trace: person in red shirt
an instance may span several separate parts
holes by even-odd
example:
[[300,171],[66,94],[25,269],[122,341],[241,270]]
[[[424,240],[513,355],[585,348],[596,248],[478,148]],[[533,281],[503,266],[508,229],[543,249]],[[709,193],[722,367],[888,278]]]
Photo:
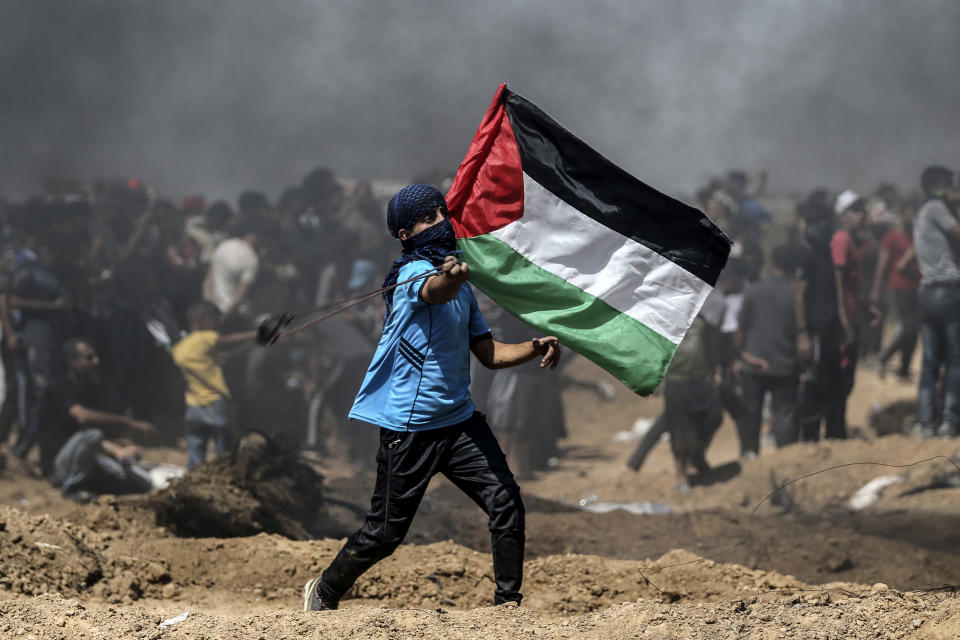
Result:
[[861,280],[861,262],[867,247],[863,233],[865,218],[865,202],[854,190],[846,190],[839,195],[835,202],[835,212],[838,217],[839,227],[831,239],[830,246],[834,269],[840,321],[844,334],[845,344],[849,347],[856,345],[856,322]]
[[917,341],[919,326],[919,310],[917,294],[921,276],[916,261],[912,233],[912,226],[916,208],[906,204],[900,214],[900,225],[889,230],[882,239],[870,296],[871,312],[877,322],[881,317],[882,286],[884,281],[898,318],[898,329],[890,343],[882,349],[878,357],[881,377],[884,375],[888,362],[896,353],[900,352],[900,365],[896,374],[899,379],[906,382],[910,380],[909,367]]
[[[857,357],[858,334],[857,329],[857,319],[861,282],[861,263],[867,247],[864,228],[866,218],[864,201],[854,190],[846,190],[836,198],[834,208],[839,227],[832,236],[830,246],[837,300],[837,314],[840,326],[839,339],[834,347],[840,352],[834,353],[832,359],[838,368],[835,391],[839,394],[837,408],[843,412],[842,428],[839,432],[828,430],[827,437],[846,438],[846,401],[853,388]],[[831,348],[822,344],[820,348]]]

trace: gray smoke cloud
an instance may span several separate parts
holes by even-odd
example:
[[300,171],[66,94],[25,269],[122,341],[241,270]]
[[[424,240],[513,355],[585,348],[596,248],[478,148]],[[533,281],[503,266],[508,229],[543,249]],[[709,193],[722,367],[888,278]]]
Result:
[[610,158],[648,183],[671,193],[688,191],[712,174],[731,167],[768,168],[774,189],[803,189],[820,184],[870,189],[881,179],[912,186],[923,165],[934,162],[960,165],[957,129],[960,2],[933,0],[897,3],[874,0],[723,0],[465,2],[340,0],[83,1],[10,0],[0,5],[0,84],[0,193],[13,198],[35,191],[44,177],[138,176],[174,197],[196,192],[233,197],[243,188],[259,188],[273,195],[317,165],[331,166],[339,175],[404,180],[429,168],[456,168],[498,83],[505,81]]

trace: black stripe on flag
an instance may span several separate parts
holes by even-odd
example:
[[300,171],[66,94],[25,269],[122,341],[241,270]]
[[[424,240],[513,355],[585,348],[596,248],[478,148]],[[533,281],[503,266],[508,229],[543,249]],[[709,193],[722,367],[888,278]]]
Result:
[[702,212],[670,197],[645,184],[611,162],[561,126],[536,106],[521,96],[511,93],[507,99],[507,111],[518,146],[524,173],[569,205],[607,227],[646,246],[713,286],[725,264],[730,250],[730,240]]

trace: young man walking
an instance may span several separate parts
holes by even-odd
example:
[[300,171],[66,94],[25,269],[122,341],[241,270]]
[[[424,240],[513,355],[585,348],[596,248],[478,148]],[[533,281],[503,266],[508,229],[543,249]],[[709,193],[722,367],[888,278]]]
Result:
[[509,344],[493,340],[468,284],[469,268],[450,255],[455,249],[455,237],[442,193],[427,185],[409,185],[398,192],[387,205],[387,225],[392,235],[400,241],[404,252],[394,262],[383,286],[400,285],[383,295],[387,308],[383,333],[349,416],[380,427],[380,443],[377,455],[377,475],[371,507],[361,528],[353,534],[323,574],[307,582],[302,593],[304,611],[335,609],[344,594],[367,568],[390,555],[402,542],[433,474],[442,473],[488,513],[496,587],[494,603],[520,602],[524,543],[524,508],[517,485],[501,449],[483,415],[475,410],[468,392],[471,351],[488,368],[510,367],[541,357],[540,366],[557,366],[561,350],[556,337],[535,338],[523,343]]

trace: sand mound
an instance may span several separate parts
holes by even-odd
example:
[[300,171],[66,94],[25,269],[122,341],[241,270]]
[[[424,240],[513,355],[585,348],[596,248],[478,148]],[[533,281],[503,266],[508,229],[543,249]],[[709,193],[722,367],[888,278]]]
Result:
[[[13,595],[52,592],[110,602],[148,597],[213,603],[227,593],[232,600],[266,601],[281,607],[296,606],[297,590],[306,579],[320,572],[338,550],[341,542],[330,540],[300,542],[274,535],[224,539],[179,539],[168,536],[143,537],[112,531],[95,531],[68,521],[30,516],[11,508],[3,508],[2,553],[6,572],[0,586]],[[788,596],[810,587],[794,577],[699,559],[694,553],[673,550],[655,561],[614,560],[595,556],[568,554],[541,557],[526,563],[525,607],[549,616],[585,613],[639,598],[669,602],[700,602],[761,596],[774,592]],[[344,602],[382,604],[394,607],[451,608],[470,609],[490,605],[494,588],[490,556],[447,541],[426,545],[406,545],[361,577]],[[849,591],[864,591],[863,585],[835,584]]]
[[[521,483],[527,507],[527,557],[523,607],[490,608],[493,586],[486,516],[441,477],[430,488],[403,547],[363,576],[336,613],[298,614],[301,585],[324,569],[363,517],[373,484],[373,471],[330,457],[314,460],[325,476],[320,508],[320,477],[294,457],[275,455],[266,439],[244,450],[259,453],[202,467],[169,491],[154,497],[109,498],[76,509],[44,483],[2,474],[0,502],[24,507],[0,511],[0,637],[80,638],[288,638],[292,637],[417,638],[767,638],[960,638],[960,608],[950,588],[960,571],[954,540],[959,526],[957,469],[941,458],[910,467],[890,467],[954,452],[957,442],[915,440],[901,435],[791,446],[743,463],[738,475],[677,494],[667,444],[658,445],[641,473],[621,478],[619,465],[629,451],[612,436],[639,416],[659,413],[660,399],[619,396],[601,406],[589,393],[574,388],[565,399],[571,436],[554,468]],[[605,502],[660,502],[671,506],[673,514],[640,516],[621,511],[590,513],[577,508],[579,499],[592,495]],[[915,390],[872,383],[869,376],[858,380],[858,399],[850,405],[855,424],[865,424],[873,397],[895,400]],[[904,476],[866,509],[852,512],[849,499],[872,479],[888,473]],[[731,423],[721,428],[708,457],[720,467],[737,456],[738,444]],[[776,486],[828,467],[837,468],[799,481],[753,510]],[[153,450],[154,461],[182,463],[181,451]],[[189,609],[187,619],[162,630],[156,625]],[[63,520],[39,516],[46,511],[66,516]]]
[[185,639],[214,638],[221,640],[255,638],[273,640],[292,637],[415,640],[447,640],[451,638],[572,639],[618,640],[622,638],[648,638],[656,640],[806,638],[956,638],[960,632],[960,604],[955,600],[936,601],[887,591],[856,598],[835,598],[819,594],[799,597],[787,602],[733,600],[707,604],[666,604],[643,600],[617,605],[604,610],[569,618],[550,618],[524,607],[489,607],[464,611],[371,608],[366,606],[330,612],[302,613],[288,610],[255,614],[223,615],[197,611],[163,629],[160,624],[186,611],[182,608],[144,609],[136,607],[118,608],[84,604],[53,594],[27,600],[0,602],[0,635],[16,637],[60,638],[66,640],[104,637]]
[[55,591],[68,595],[88,594],[109,602],[132,601],[151,593],[159,593],[162,586],[170,582],[170,575],[164,560],[148,561],[126,555],[108,553],[112,535],[95,532],[83,526],[44,516],[30,516],[12,508],[0,506],[0,566],[4,567],[0,580],[0,589],[13,594],[33,595]]
[[890,402],[884,405],[876,403],[871,407],[868,416],[868,421],[870,429],[879,436],[895,434],[907,434],[916,419],[916,401],[912,399],[902,399]]
[[259,533],[276,533],[294,539],[307,539],[312,537],[322,500],[322,476],[300,460],[297,448],[281,439],[252,433],[241,440],[234,455],[199,466],[164,490],[149,498],[146,505],[156,513],[156,522],[178,536],[193,537],[229,537],[253,535]]

